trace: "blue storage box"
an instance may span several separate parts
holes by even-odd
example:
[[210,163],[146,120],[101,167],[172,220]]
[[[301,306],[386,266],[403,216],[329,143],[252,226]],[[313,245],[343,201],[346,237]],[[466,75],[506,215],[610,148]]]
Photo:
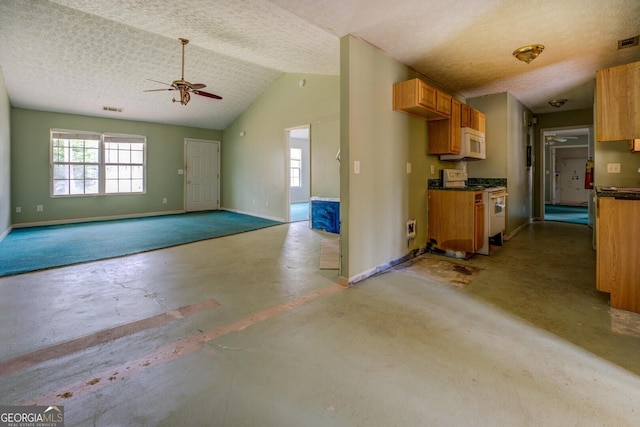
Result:
[[340,230],[340,201],[336,198],[330,198],[312,197],[310,200],[311,228],[321,230],[332,233],[339,234]]

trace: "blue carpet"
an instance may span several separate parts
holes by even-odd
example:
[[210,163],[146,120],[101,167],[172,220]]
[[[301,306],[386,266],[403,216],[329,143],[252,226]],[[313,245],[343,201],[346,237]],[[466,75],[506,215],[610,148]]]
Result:
[[291,206],[290,217],[290,221],[293,222],[304,221],[309,219],[309,202],[302,202],[300,203],[292,203]]
[[13,229],[0,244],[0,276],[18,274],[32,271],[121,256],[249,231],[281,224],[280,222],[226,211],[208,211],[182,214],[48,226]]
[[575,206],[553,205],[545,205],[545,215],[544,219],[550,221],[565,222],[588,225],[588,208],[585,206]]

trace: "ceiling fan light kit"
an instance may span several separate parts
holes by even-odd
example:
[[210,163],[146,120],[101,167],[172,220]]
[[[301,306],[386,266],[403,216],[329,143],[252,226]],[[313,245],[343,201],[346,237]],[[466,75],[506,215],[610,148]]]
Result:
[[182,45],[182,72],[180,80],[175,80],[170,84],[158,82],[170,86],[168,89],[157,89],[147,90],[144,92],[159,91],[178,91],[180,95],[179,99],[173,98],[172,102],[178,102],[183,105],[187,105],[190,100],[190,95],[191,93],[202,96],[215,99],[222,99],[222,97],[217,95],[200,90],[207,85],[200,83],[192,84],[184,79],[184,70],[185,60],[184,62],[185,47],[189,42],[189,40],[184,38],[178,38]]
[[519,60],[528,64],[536,58],[537,58],[540,53],[544,50],[544,46],[540,44],[534,44],[530,45],[524,46],[517,49],[511,54]]

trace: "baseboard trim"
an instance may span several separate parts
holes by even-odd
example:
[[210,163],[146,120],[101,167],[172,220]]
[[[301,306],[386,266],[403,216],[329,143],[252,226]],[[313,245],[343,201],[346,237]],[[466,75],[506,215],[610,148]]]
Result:
[[14,224],[12,228],[24,228],[41,226],[71,224],[75,223],[90,222],[124,219],[139,218],[155,216],[182,214],[187,212],[184,210],[177,210],[175,211],[168,211],[154,212],[138,214],[120,215],[96,217],[83,218],[59,220],[44,221],[28,223]]
[[274,217],[250,212],[243,211],[235,209],[225,208],[220,208],[220,210],[224,210],[229,212],[247,215],[261,218],[270,220],[284,223],[285,221],[281,218]]
[[368,278],[373,276],[387,271],[399,264],[400,264],[416,257],[426,252],[426,245],[424,248],[420,248],[413,250],[407,254],[401,257],[375,267],[357,275],[350,277],[347,282],[349,286],[353,286],[362,281]]
[[528,221],[522,224],[510,233],[506,234],[502,237],[506,240],[510,240],[512,238],[526,227],[534,222],[534,218],[530,218]]

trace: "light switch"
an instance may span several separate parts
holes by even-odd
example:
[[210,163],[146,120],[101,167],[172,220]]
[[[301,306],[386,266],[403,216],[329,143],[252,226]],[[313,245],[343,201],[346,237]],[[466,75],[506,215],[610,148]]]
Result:
[[409,175],[411,172],[411,163],[407,163],[406,166],[406,170]]
[[182,169],[178,169],[178,174],[180,175],[184,174],[184,170]]
[[621,171],[621,167],[620,163],[608,163],[607,166],[607,172],[610,173],[620,173]]
[[354,160],[354,174],[360,174],[360,161],[356,160]]

